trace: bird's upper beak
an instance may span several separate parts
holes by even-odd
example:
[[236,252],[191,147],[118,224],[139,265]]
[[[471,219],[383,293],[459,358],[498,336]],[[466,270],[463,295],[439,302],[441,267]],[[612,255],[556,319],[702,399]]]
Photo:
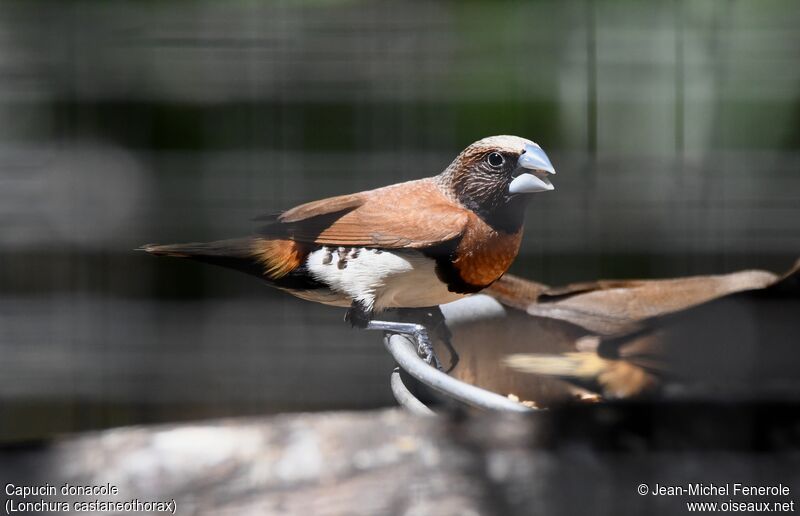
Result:
[[545,153],[537,144],[526,144],[523,152],[518,160],[518,168],[512,181],[509,186],[509,193],[514,194],[531,193],[554,190],[554,187],[547,176],[556,174],[556,171]]

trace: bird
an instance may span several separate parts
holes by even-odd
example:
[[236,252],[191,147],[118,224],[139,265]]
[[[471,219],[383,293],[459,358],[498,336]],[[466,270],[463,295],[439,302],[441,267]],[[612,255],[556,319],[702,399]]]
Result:
[[488,136],[469,145],[438,175],[359,192],[308,202],[282,212],[259,217],[263,225],[252,236],[209,242],[143,246],[139,249],[154,255],[184,258],[240,270],[264,280],[267,284],[304,300],[348,308],[345,319],[354,327],[414,334],[426,360],[440,366],[431,346],[427,330],[419,324],[378,321],[374,316],[388,309],[414,309],[433,307],[479,292],[499,279],[515,260],[521,245],[525,210],[530,194],[555,190],[550,178],[556,171],[545,151],[535,142],[514,135]]

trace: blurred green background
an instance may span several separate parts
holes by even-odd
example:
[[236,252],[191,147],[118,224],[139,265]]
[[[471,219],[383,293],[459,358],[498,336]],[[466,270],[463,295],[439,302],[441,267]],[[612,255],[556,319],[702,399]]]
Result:
[[523,250],[511,272],[552,284],[608,277],[655,277],[724,272],[742,268],[786,269],[800,252],[800,9],[798,1],[558,1],[512,2],[286,1],[14,2],[0,1],[0,214],[0,440],[122,424],[294,410],[362,408],[393,404],[387,383],[391,364],[377,335],[349,331],[338,309],[313,305],[275,292],[244,275],[196,264],[153,258],[131,251],[142,243],[210,240],[247,234],[256,227],[250,218],[309,200],[436,174],[468,143],[491,134],[517,134],[542,144],[558,171],[555,193],[535,196],[529,209]]

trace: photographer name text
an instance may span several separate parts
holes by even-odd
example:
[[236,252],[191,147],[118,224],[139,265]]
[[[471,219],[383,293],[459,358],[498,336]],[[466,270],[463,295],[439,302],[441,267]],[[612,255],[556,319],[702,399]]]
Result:
[[780,484],[768,486],[758,486],[739,483],[722,483],[718,484],[710,483],[693,483],[685,485],[665,485],[656,483],[649,491],[652,496],[790,496],[790,489],[787,485]]

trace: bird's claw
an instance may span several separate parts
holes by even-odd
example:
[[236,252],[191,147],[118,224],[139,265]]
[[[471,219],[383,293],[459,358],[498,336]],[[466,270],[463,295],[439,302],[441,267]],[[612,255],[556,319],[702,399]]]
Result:
[[417,353],[425,362],[441,371],[443,370],[441,363],[438,358],[428,335],[426,331],[420,331],[415,334],[415,336],[417,343]]
[[443,370],[440,362],[434,350],[431,340],[425,327],[417,323],[395,322],[371,320],[366,324],[365,330],[380,330],[387,332],[406,335],[414,339],[417,345],[417,353],[425,362],[441,371]]

